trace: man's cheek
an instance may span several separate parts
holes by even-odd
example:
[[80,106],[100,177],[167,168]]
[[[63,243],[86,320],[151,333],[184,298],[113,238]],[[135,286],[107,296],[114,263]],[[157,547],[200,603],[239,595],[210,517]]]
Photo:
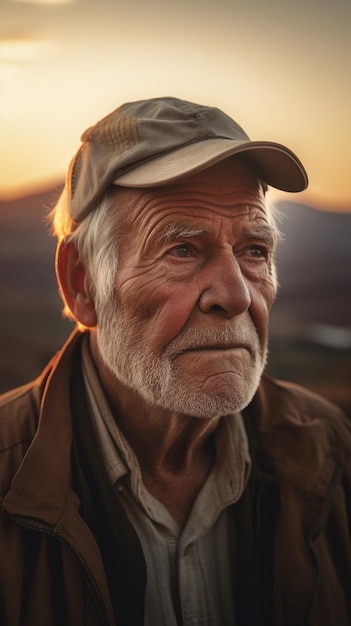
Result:
[[167,344],[179,334],[188,322],[196,305],[196,300],[194,297],[194,290],[174,289],[170,289],[168,285],[164,290],[159,290],[153,299],[148,302],[143,308],[143,319],[149,323],[150,334],[154,338],[154,342],[160,350],[164,349]]
[[275,282],[272,276],[269,277],[257,284],[252,284],[250,289],[251,297],[251,301],[253,305],[255,305],[267,313],[273,305],[276,295],[276,287]]
[[271,277],[263,284],[262,293],[263,297],[266,303],[266,304],[268,311],[270,310],[275,300],[277,293],[277,288],[276,281]]

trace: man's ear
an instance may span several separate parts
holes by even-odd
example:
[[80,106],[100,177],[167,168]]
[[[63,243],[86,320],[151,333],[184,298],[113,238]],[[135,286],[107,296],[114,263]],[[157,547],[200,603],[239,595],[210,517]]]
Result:
[[66,304],[78,322],[87,327],[94,327],[97,323],[94,301],[89,288],[86,270],[80,259],[78,252],[75,246],[72,242],[61,241],[58,247],[56,255],[56,271],[60,287],[64,297]]

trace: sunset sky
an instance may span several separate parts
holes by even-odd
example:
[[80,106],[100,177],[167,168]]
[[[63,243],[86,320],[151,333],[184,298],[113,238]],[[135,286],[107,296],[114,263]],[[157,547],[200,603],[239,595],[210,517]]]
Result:
[[82,131],[125,101],[158,96],[172,95],[222,108],[243,126],[252,139],[265,139],[285,143],[298,154],[309,172],[310,189],[299,196],[299,200],[326,209],[351,211],[350,158],[351,128],[351,0],[171,0],[2,0],[0,11],[0,123],[1,129],[0,198],[10,198],[58,181],[63,177],[67,164],[78,147]]

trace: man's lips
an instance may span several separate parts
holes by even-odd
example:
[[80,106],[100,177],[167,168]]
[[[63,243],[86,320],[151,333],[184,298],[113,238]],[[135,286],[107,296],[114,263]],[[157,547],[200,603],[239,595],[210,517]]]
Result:
[[174,355],[176,356],[180,356],[183,354],[191,352],[219,351],[223,352],[233,350],[247,350],[251,355],[253,351],[251,346],[247,344],[239,343],[230,343],[220,344],[216,343],[214,344],[210,344],[191,346],[185,348]]
[[208,344],[210,345],[205,344],[207,345],[196,346],[187,348],[186,351],[191,351],[212,350],[218,350],[233,349],[237,349],[242,348],[247,349],[248,347],[242,344]]
[[163,351],[164,356],[173,360],[184,354],[190,353],[206,353],[211,354],[220,353],[229,355],[230,351],[234,352],[246,351],[255,360],[260,353],[260,343],[257,331],[254,327],[243,327],[233,321],[225,327],[221,329],[206,328],[195,330],[188,329],[177,336],[167,345]]

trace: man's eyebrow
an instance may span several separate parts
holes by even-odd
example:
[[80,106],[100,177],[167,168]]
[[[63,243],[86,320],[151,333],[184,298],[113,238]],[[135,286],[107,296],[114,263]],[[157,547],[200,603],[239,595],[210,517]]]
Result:
[[266,244],[273,250],[281,238],[280,232],[275,228],[267,224],[264,225],[251,225],[244,228],[241,234],[241,238],[245,240],[253,240],[253,239],[261,241]]
[[171,223],[166,226],[157,236],[155,239],[156,242],[169,242],[176,241],[182,238],[187,238],[198,237],[204,235],[208,235],[212,233],[212,231],[206,227],[196,226],[198,227],[193,227],[189,225],[178,223]]
[[[212,230],[205,226],[193,226],[176,222],[169,224],[163,228],[159,234],[154,238],[154,243],[173,242],[183,238],[199,237],[213,234]],[[280,240],[281,236],[277,229],[267,224],[256,225],[252,224],[243,228],[242,232],[240,234],[240,239],[249,241],[254,240],[264,242],[272,251],[276,246],[277,242]]]

